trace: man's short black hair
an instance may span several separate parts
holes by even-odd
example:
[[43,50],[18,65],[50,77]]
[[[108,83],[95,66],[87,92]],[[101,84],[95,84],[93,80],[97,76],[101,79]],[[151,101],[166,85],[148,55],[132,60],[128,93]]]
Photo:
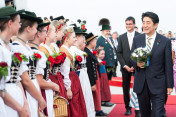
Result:
[[134,17],[130,16],[126,18],[125,22],[131,20],[133,21],[133,24],[135,24],[135,20]]
[[142,14],[142,22],[144,17],[148,17],[151,18],[154,24],[159,23],[159,18],[157,14],[152,12],[146,12]]

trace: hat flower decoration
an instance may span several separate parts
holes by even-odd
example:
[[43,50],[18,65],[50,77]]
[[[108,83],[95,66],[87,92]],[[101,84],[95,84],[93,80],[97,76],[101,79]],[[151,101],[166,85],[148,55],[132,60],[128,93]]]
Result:
[[79,19],[77,21],[80,25],[80,27],[85,33],[87,30],[85,26],[86,22],[85,20],[83,21],[82,21]]

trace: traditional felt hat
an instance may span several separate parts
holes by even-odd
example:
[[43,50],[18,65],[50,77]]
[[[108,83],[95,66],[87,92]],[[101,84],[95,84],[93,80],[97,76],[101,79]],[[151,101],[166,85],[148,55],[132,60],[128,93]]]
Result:
[[10,16],[2,16],[1,15],[0,20],[3,19],[10,19]]
[[51,23],[45,20],[41,20],[43,21],[39,23],[38,26],[39,27],[43,26],[47,26]]
[[102,27],[101,31],[106,30],[111,30],[111,26],[107,24],[103,24],[105,25],[102,25]]
[[88,33],[90,34],[87,34],[85,38],[86,38],[86,42],[88,42],[92,40],[97,37],[99,36],[94,36],[93,33]]
[[71,24],[75,27],[73,27],[75,34],[83,34],[84,36],[88,34],[86,33],[85,32],[85,31],[79,27],[78,28],[76,24]]
[[9,2],[13,2],[13,0],[5,0],[5,3]]
[[27,19],[30,20],[35,21],[39,23],[43,21],[41,18],[37,17],[35,13],[33,12],[27,11],[25,11],[20,14],[21,18]]
[[65,19],[64,16],[60,16],[53,19],[54,20],[58,20],[58,21],[62,19],[63,20],[66,22],[70,21],[68,20],[70,19]]
[[6,16],[10,16],[14,15],[19,14],[22,12],[24,12],[24,10],[22,10],[16,11],[13,7],[9,6],[5,7],[0,8],[0,17]]

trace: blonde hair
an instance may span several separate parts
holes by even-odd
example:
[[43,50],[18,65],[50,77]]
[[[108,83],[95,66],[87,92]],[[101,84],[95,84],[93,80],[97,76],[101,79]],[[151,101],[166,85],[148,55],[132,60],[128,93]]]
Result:
[[64,35],[61,41],[61,43],[63,43],[65,39],[65,38],[69,38],[72,33],[74,33],[74,29],[72,27],[68,27],[68,28],[64,30]]
[[[56,32],[57,30],[59,31],[64,28],[64,21],[63,20],[60,20],[58,21],[58,20],[53,20],[51,23],[56,28]],[[59,27],[60,27],[60,28]],[[58,29],[59,28],[59,29]]]
[[55,26],[51,24],[49,25],[48,25],[47,29],[47,33],[48,33],[54,30],[55,32]]
[[55,31],[55,27],[51,24],[47,26],[47,35],[44,41],[44,45],[46,42],[47,41],[48,42],[50,40],[47,40],[47,36],[48,38],[50,36],[50,32]]

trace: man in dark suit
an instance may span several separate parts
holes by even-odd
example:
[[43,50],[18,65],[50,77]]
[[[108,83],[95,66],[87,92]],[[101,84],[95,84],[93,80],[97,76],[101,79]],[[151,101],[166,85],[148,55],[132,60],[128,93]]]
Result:
[[140,33],[134,31],[135,24],[135,20],[134,18],[130,16],[131,17],[129,17],[125,20],[127,32],[119,36],[118,42],[117,55],[119,61],[121,65],[122,77],[123,81],[122,85],[123,83],[123,91],[125,106],[126,110],[125,115],[130,115],[132,113],[131,108],[130,106],[129,108],[130,96],[130,84],[132,73],[134,72],[134,68],[132,67],[131,58],[130,60],[131,53],[131,49],[134,36],[136,36],[140,34]]
[[98,46],[103,46],[105,51],[105,58],[102,60],[106,61],[106,66],[105,66],[106,68],[108,79],[111,80],[114,70],[115,66],[115,61],[117,57],[115,48],[112,43],[110,39],[110,29],[111,31],[110,25],[106,24],[104,25],[102,25],[102,31],[101,29],[102,33],[102,34],[103,35],[98,38],[96,48],[100,47]]
[[[157,33],[156,30],[158,26],[159,20],[158,15],[152,12],[147,12],[142,14],[143,30],[145,34],[140,35],[135,37],[133,41],[132,50],[133,51],[137,48],[142,47],[146,47],[151,53],[150,57],[149,66],[144,68],[143,65],[146,63],[140,63],[133,61],[133,65],[135,69],[134,87],[133,90],[137,93],[139,104],[141,115],[141,117],[150,117],[152,113],[152,115],[152,117],[163,117],[165,111],[164,106],[165,102],[165,98],[168,93],[169,96],[173,90],[173,65],[172,60],[171,45],[171,41],[165,37]],[[152,112],[151,111],[151,103],[152,105]]]

